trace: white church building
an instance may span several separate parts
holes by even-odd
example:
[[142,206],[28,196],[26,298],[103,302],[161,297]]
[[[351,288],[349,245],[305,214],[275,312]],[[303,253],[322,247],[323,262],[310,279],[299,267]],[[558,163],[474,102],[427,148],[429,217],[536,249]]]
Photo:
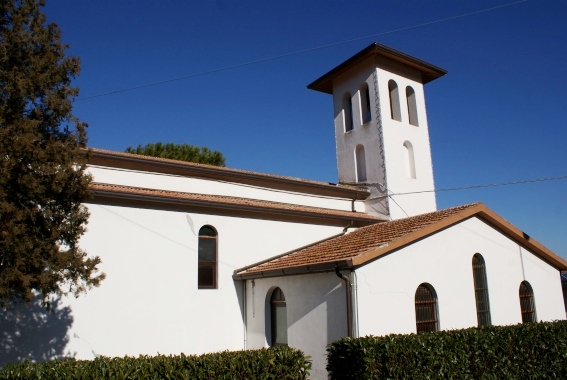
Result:
[[447,73],[443,69],[375,42],[312,83],[307,88],[333,95],[339,185],[192,163],[93,149],[88,171],[93,175],[93,197],[87,205],[91,214],[87,233],[80,242],[84,250],[103,259],[100,268],[108,276],[101,286],[78,298],[61,301],[69,314],[62,352],[53,353],[91,360],[95,355],[116,356],[147,354],[195,354],[286,345],[303,350],[313,361],[311,379],[326,379],[326,345],[339,338],[464,328],[481,325],[506,325],[532,321],[566,319],[559,271],[567,271],[567,262],[479,202],[438,211],[434,192],[419,192],[435,189],[423,86]]

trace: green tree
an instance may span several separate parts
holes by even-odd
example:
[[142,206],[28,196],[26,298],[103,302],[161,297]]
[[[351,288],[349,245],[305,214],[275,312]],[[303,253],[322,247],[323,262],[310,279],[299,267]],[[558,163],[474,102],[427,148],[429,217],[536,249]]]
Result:
[[71,87],[71,81],[79,72],[79,58],[64,55],[68,46],[61,43],[59,27],[52,23],[47,25],[45,16],[41,10],[45,0],[1,0],[0,6],[0,305],[6,307],[22,302],[30,302],[36,294],[42,297],[44,306],[48,307],[50,297],[69,294],[78,295],[93,286],[98,286],[105,276],[97,270],[99,257],[90,258],[78,245],[78,240],[84,232],[89,214],[81,202],[89,196],[88,186],[91,179],[84,171],[88,158],[86,147],[86,124],[82,123],[71,114],[72,100],[78,93],[78,88]]
[[221,152],[211,150],[205,146],[201,148],[184,143],[180,144],[169,143],[165,144],[159,142],[154,144],[150,143],[144,146],[139,145],[135,148],[129,147],[124,151],[130,153],[179,160],[225,167],[225,157]]

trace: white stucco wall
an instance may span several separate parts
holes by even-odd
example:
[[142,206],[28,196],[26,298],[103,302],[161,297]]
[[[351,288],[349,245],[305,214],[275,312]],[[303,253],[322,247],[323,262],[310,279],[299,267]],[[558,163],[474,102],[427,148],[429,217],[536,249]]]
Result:
[[[270,201],[348,211],[352,209],[352,201],[348,199],[296,193],[288,191],[263,188],[250,185],[172,175],[137,171],[97,166],[89,166],[87,171],[91,174],[96,182],[153,189],[166,190],[202,194],[230,196]],[[355,207],[357,211],[364,211],[363,202],[357,200]]]
[[[387,180],[389,194],[393,194],[422,191],[429,191],[434,189],[433,173],[424,90],[420,74],[417,70],[383,59],[377,69],[381,102],[383,133]],[[417,194],[392,196],[395,202],[390,201],[389,205],[391,217],[395,219],[416,215],[436,210],[435,192]],[[388,84],[390,80],[394,80],[398,87],[401,116],[401,121],[393,120],[390,113],[390,101]],[[406,89],[409,85],[415,92],[418,120],[418,126],[410,125],[408,117],[408,105],[406,99]],[[406,173],[405,152],[403,145],[407,140],[413,145],[416,178],[409,178]]]
[[[100,287],[77,299],[66,299],[65,304],[70,307],[73,321],[67,332],[68,339],[67,352],[82,360],[94,358],[91,348],[97,355],[114,356],[149,354],[187,354],[244,349],[244,331],[242,309],[242,284],[232,280],[232,273],[236,269],[338,233],[341,228],[197,214],[97,205],[88,205],[91,214],[87,234],[81,239],[81,245],[91,255],[99,255],[103,261],[99,268],[108,275]],[[204,225],[212,225],[218,232],[218,289],[197,290],[197,264],[198,230]]]
[[326,345],[346,335],[345,287],[344,282],[336,276],[334,272],[259,279],[246,281],[247,327],[247,347],[250,349],[268,346],[271,332],[269,304],[272,291],[277,287],[283,290],[286,300],[288,327],[288,346],[300,349],[311,357],[312,362],[311,379],[327,379],[326,362]]
[[[377,57],[376,60],[370,58],[343,72],[333,79],[333,100],[337,158],[339,182],[357,182],[357,173],[355,159],[355,149],[359,144],[364,146],[367,178],[368,185],[372,198],[387,195],[375,184],[386,184],[389,195],[409,192],[430,191],[434,189],[433,172],[424,91],[420,73],[417,69],[406,66],[383,57]],[[386,205],[375,205],[376,201],[366,201],[366,213],[386,212],[393,220],[436,210],[436,200],[434,192],[406,195],[393,195]],[[360,85],[367,83],[370,92],[372,120],[366,124],[362,124]],[[390,80],[394,80],[398,86],[401,121],[392,119],[390,109],[390,98],[388,84]],[[409,123],[406,89],[409,85],[415,92],[418,126]],[[353,117],[353,129],[345,132],[345,112],[342,97],[347,93],[351,94]],[[408,178],[404,145],[408,140],[413,148],[415,178]],[[376,97],[374,75],[377,77],[383,145],[383,152],[380,146],[380,133],[377,121]]]
[[558,271],[540,259],[477,218],[471,218],[356,270],[357,284],[359,335],[384,335],[392,333],[412,333],[416,332],[414,298],[417,287],[424,282],[433,285],[438,297],[440,329],[457,329],[477,326],[477,321],[472,266],[472,256],[479,252],[485,260],[492,322],[495,326],[521,323],[519,288],[521,282],[526,279],[533,288],[538,320],[550,321],[565,318],[562,301],[562,294]]

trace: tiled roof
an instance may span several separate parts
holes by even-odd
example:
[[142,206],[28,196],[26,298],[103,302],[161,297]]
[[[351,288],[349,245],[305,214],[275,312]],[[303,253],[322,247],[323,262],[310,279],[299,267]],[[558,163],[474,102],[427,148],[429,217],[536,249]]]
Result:
[[365,213],[315,207],[261,200],[217,195],[201,194],[143,188],[93,182],[89,185],[95,198],[87,202],[96,203],[105,203],[100,199],[136,199],[155,203],[174,204],[180,207],[202,205],[206,206],[208,210],[219,209],[239,209],[244,211],[268,214],[285,213],[292,215],[307,215],[314,217],[337,219],[353,221],[357,226],[366,225],[384,221],[379,218]]
[[234,276],[242,278],[291,274],[331,269],[333,263],[343,262],[343,266],[354,267],[362,265],[394,250],[402,247],[474,215],[481,217],[510,237],[519,241],[561,270],[567,269],[567,262],[528,237],[526,241],[522,241],[527,236],[480,203],[476,203],[449,208],[438,211],[363,227],[341,236],[327,240],[282,256],[235,271]]

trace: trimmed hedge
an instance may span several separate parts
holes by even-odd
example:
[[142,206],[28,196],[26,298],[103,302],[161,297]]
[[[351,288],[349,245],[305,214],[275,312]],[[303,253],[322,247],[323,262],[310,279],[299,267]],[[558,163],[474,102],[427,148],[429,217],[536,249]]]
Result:
[[332,379],[507,379],[561,379],[567,377],[567,321],[557,321],[504,326],[495,326],[405,335],[390,335],[382,337],[346,338],[332,343],[327,347],[328,355],[327,369]]
[[310,360],[301,351],[286,347],[276,348],[207,354],[199,356],[187,356],[183,354],[176,356],[159,355],[154,357],[147,356],[116,358],[101,357],[91,361],[70,359],[56,360],[35,364],[28,362],[6,365],[0,372],[0,379],[24,379],[28,380],[45,379],[79,379],[83,380],[100,379],[132,380],[167,379],[285,379],[293,380],[307,378],[311,365]]

